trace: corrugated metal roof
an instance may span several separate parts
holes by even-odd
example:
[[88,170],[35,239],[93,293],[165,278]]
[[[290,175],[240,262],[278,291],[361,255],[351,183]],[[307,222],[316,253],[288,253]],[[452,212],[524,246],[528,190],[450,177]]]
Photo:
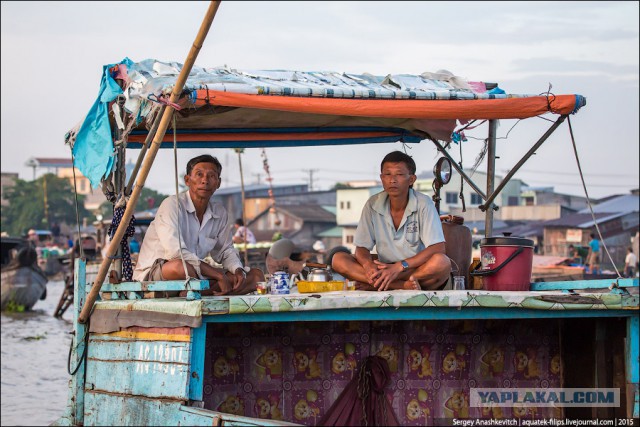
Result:
[[[560,218],[552,220],[547,221],[542,224],[545,226],[571,227],[580,228],[587,228],[593,226],[593,221],[592,217],[590,213],[579,213],[574,214],[570,215]],[[611,214],[605,213],[595,213],[595,216],[598,223],[602,223],[604,219],[611,219]]]
[[40,167],[72,167],[73,163],[70,158],[34,158]]
[[[604,202],[593,206],[594,213],[601,213],[605,212],[610,213],[623,213],[636,212],[640,211],[640,196],[629,194],[615,197]],[[590,213],[589,208],[586,208],[579,211],[579,213]]]
[[317,234],[318,237],[342,237],[342,233],[343,227],[339,226],[337,226],[328,229]]
[[320,205],[310,204],[306,204],[304,205],[281,205],[276,207],[276,209],[290,214],[307,222],[318,222],[335,223],[336,219],[335,215],[324,209]]

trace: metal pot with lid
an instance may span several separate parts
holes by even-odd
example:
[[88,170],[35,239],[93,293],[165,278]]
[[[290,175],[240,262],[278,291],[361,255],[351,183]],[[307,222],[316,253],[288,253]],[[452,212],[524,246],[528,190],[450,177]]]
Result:
[[534,241],[521,237],[512,237],[510,233],[503,233],[503,236],[495,236],[482,239],[480,244],[481,252],[481,263],[470,275],[483,277],[483,289],[498,291],[528,291],[530,287],[533,257]]
[[327,282],[332,280],[333,276],[331,269],[328,265],[324,264],[315,263],[307,262],[304,267],[309,270],[306,280],[314,282]]

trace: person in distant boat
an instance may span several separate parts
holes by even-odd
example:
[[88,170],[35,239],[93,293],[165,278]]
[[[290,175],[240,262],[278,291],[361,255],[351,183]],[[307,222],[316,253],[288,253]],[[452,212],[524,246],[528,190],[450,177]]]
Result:
[[[255,290],[257,282],[264,281],[264,274],[258,269],[245,270],[238,253],[233,246],[227,212],[221,204],[212,201],[213,194],[220,187],[222,166],[216,157],[209,155],[202,155],[191,159],[187,164],[184,180],[188,190],[177,195],[170,196],[162,202],[143,240],[133,278],[138,281],[185,280],[185,271],[181,260],[184,259],[189,277],[204,279],[209,279],[211,290],[202,292],[205,295],[245,294]],[[223,268],[214,267],[202,260],[209,255]]]
[[[416,165],[413,159],[403,152],[396,151],[386,155],[381,163],[381,179],[384,191],[372,196],[365,205],[354,237],[355,255],[343,252],[336,253],[332,259],[332,268],[346,278],[356,281],[356,288],[362,290],[423,289],[428,290],[442,289],[447,285],[451,270],[451,261],[445,254],[444,234],[438,213],[432,199],[411,188],[416,180]],[[375,245],[377,256],[370,253]]]
[[589,253],[587,258],[588,260],[589,270],[591,274],[599,274],[600,270],[600,241],[596,238],[594,233],[590,234],[591,239],[588,244],[589,246]]
[[139,243],[135,237],[132,237],[129,243],[129,247],[131,255],[132,254],[136,254],[140,252],[140,245]]
[[631,278],[635,277],[635,271],[637,263],[637,258],[635,254],[634,255],[633,250],[630,246],[627,250],[627,254],[625,258],[624,277]]
[[39,244],[39,238],[36,231],[34,229],[30,229],[27,234],[27,238],[30,243],[35,247],[37,247]]
[[56,222],[54,222],[51,227],[50,232],[51,230],[52,235],[57,242],[58,237],[59,238],[61,230],[59,224]]
[[253,233],[244,224],[243,219],[239,218],[234,222],[235,233],[233,237],[233,243],[245,243],[245,238],[247,244],[256,244],[256,239]]
[[573,244],[570,244],[568,248],[568,257],[571,258],[571,262],[574,263],[580,264],[581,262],[581,258],[578,251],[574,246]]

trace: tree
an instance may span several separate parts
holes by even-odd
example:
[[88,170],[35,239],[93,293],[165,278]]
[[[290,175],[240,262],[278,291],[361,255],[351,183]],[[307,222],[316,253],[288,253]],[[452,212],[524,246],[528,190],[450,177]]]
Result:
[[[49,173],[44,175],[33,181],[28,181],[17,179],[13,187],[7,188],[5,197],[10,203],[2,208],[2,229],[12,235],[24,235],[31,228],[48,229],[53,222],[75,224],[77,220],[76,216],[75,199],[72,187],[68,180]],[[80,221],[87,217],[90,222],[94,219],[93,215],[84,208],[84,196],[78,195]]]
[[352,188],[351,185],[340,182],[339,182],[335,184],[333,188],[335,190],[341,189],[345,189]]

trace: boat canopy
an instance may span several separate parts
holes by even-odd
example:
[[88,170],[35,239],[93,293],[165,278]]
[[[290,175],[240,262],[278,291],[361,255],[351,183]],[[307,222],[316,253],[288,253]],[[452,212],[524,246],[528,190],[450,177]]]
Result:
[[[194,66],[178,102],[172,105],[177,108],[175,137],[180,148],[233,148],[306,146],[395,142],[416,143],[426,139],[449,142],[456,127],[471,120],[522,119],[547,114],[566,115],[575,113],[587,103],[581,95],[557,95],[550,93],[539,95],[508,94],[494,83],[470,81],[443,70],[434,73],[426,72],[419,75],[399,74],[380,76],[327,71],[239,70],[226,67],[205,68]],[[162,106],[166,104],[183,64],[148,59],[135,63],[126,58],[118,64],[104,66],[99,96],[83,123],[67,134],[66,139],[72,145],[77,167],[95,186],[110,173],[113,163],[114,143],[140,149]],[[174,132],[170,130],[164,137],[162,147],[173,147]]]

